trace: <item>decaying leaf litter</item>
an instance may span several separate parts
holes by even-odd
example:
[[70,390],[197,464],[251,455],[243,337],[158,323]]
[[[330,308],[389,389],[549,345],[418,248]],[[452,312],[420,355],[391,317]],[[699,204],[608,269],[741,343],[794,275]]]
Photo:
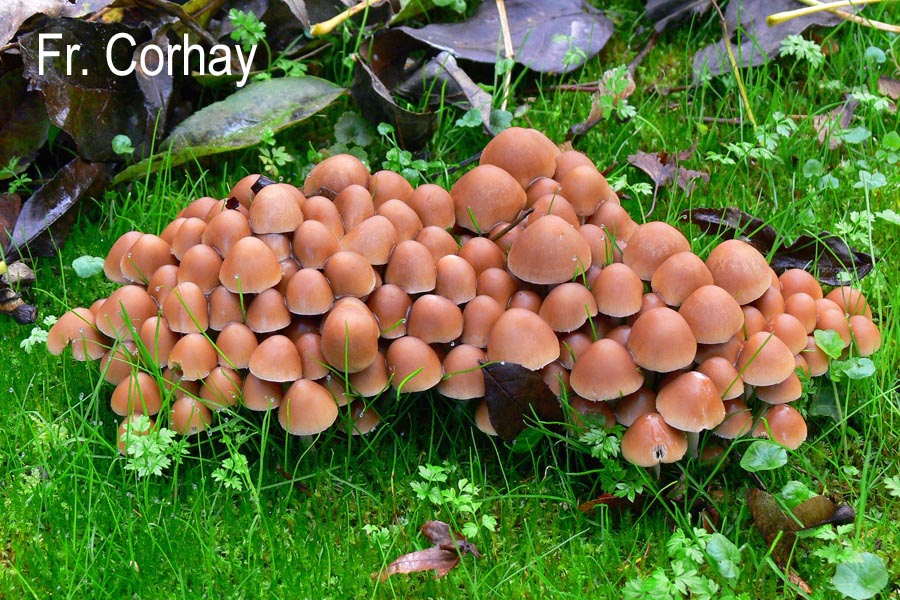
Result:
[[[177,143],[184,144],[180,147],[186,150],[184,154],[185,159],[189,158],[192,154],[199,155],[203,153],[204,149],[209,149],[209,154],[212,154],[240,147],[245,147],[258,142],[259,138],[259,133],[249,132],[239,143],[240,145],[229,145],[230,141],[217,138],[209,140],[210,132],[213,128],[207,126],[205,127],[202,119],[200,119],[199,133],[194,139],[195,143],[188,141],[184,141],[187,137],[178,138],[175,134],[179,132],[177,124],[166,124],[174,127],[168,141],[164,142],[164,147],[171,147]],[[84,129],[88,124],[77,124],[77,119],[75,124],[67,120],[64,122],[55,122],[54,124],[68,133],[72,137],[73,141],[79,152],[84,158],[91,159],[96,159],[100,157],[108,159],[115,158],[109,155],[109,144],[104,148],[102,143],[97,143],[98,138],[89,136],[83,136],[83,143],[79,143],[79,136],[85,133]],[[829,246],[828,240],[832,238],[823,235],[821,240],[803,240],[802,250],[817,242],[827,246],[838,255],[837,272],[848,271],[847,263],[841,260],[851,256],[850,260],[855,261],[853,266],[858,267],[858,273],[861,277],[866,269],[866,257],[858,258],[859,254],[840,242],[838,246]],[[36,238],[41,231],[41,227],[34,224],[39,223],[40,219],[36,219],[31,216],[29,220],[23,223],[18,223],[13,230],[13,242],[20,240],[14,245],[18,248],[24,244],[24,240],[30,241]],[[648,170],[650,175],[657,187],[663,186],[674,177],[665,170],[671,168],[666,160],[658,158],[656,162],[651,161],[644,165],[648,168],[639,167],[646,171]],[[67,211],[72,206],[74,206],[78,197],[96,195],[95,190],[89,194],[68,192],[68,194],[57,206],[53,206],[46,213],[49,218],[47,224],[43,229],[48,230],[51,221],[56,222],[56,217]],[[398,28],[405,34],[420,44],[424,43],[435,48],[444,48],[445,39],[440,36],[446,36],[447,32],[441,32],[437,26],[438,31],[430,31],[427,33],[420,33],[414,34],[406,30],[410,28]],[[300,116],[290,116],[286,119],[281,115],[263,115],[264,122],[273,124],[284,123],[284,126],[289,126],[298,122],[330,102],[334,98],[330,99],[325,94],[325,98],[321,102],[322,106],[312,105],[307,113]],[[822,268],[821,261],[815,261],[815,252],[812,256],[808,253],[799,252],[796,257],[790,256],[797,244],[781,250],[788,255],[787,260],[793,260],[795,263],[784,263],[787,264],[802,264],[805,268],[817,262],[820,269]],[[720,56],[716,59],[709,58],[713,50],[708,50],[701,60],[701,64],[708,66],[700,69],[708,68],[712,74],[718,74],[727,70],[727,66],[722,66],[725,64]],[[26,116],[22,119],[29,122],[35,132],[34,137],[35,141],[32,142],[32,146],[39,143],[43,135],[41,131],[46,129],[46,124],[34,123],[36,119],[31,115],[34,111],[26,109],[18,111]],[[398,121],[393,116],[388,113],[384,113],[400,132],[404,131],[404,126],[413,129],[420,126],[420,122],[416,119],[425,117],[422,115],[415,115],[405,124]],[[744,3],[749,6],[744,14],[750,14],[755,15],[753,22],[745,22],[751,31],[755,27],[759,27],[759,22],[758,15],[762,14],[762,9],[752,3]],[[482,108],[471,100],[474,94],[466,93],[465,79],[464,83],[459,87],[463,90],[460,95],[464,100],[462,105],[477,108]],[[393,82],[391,89],[403,90],[402,84],[409,81],[412,77],[409,72],[399,75]],[[141,141],[146,139],[147,120],[144,120],[142,132],[140,127],[132,130],[134,136],[133,141],[135,141],[141,146]],[[43,207],[39,206],[37,202],[32,205],[28,205],[33,198],[24,204],[22,215],[33,215],[40,212]],[[776,51],[781,38],[774,41],[768,40],[765,44],[761,44],[762,50],[771,56]],[[441,72],[441,67],[447,71],[452,70],[445,66],[447,62],[440,62],[437,77],[450,78],[459,85],[460,78],[445,74]],[[95,176],[89,176],[83,180],[75,182],[86,188],[96,184],[97,181],[102,179]],[[493,63],[495,58],[485,58],[484,53],[480,54],[476,48],[472,55],[467,57],[477,62],[480,58],[485,59],[483,62]],[[748,62],[751,64],[758,64],[757,61],[764,60],[755,50],[746,53],[750,58]],[[54,192],[54,187],[60,189],[64,189],[68,186],[61,184],[55,186],[51,185],[45,192],[45,196]],[[611,34],[611,24],[607,28],[606,21],[602,21],[603,25],[597,30],[606,31],[607,39]],[[729,19],[732,20],[731,27],[733,32],[738,23],[735,19],[736,12],[734,14],[727,12]],[[798,29],[800,23],[795,23],[794,28],[784,31],[788,31],[781,36],[800,31],[808,25]],[[409,137],[411,141],[410,146],[415,147],[414,136],[404,136],[402,134],[397,137],[401,142],[406,140]],[[687,10],[702,10],[702,3],[693,2]],[[681,185],[681,167],[676,167],[676,181]],[[137,101],[135,100],[133,105],[129,106],[125,105],[121,106],[126,112],[137,107]],[[753,229],[758,230],[767,227],[761,222],[757,221],[754,225]],[[527,7],[528,3],[517,4],[509,1],[508,6],[511,7],[522,6]],[[773,239],[778,237],[772,234],[766,233],[768,243],[771,244]],[[578,66],[564,65],[564,67],[557,72],[563,72],[570,68],[575,68]],[[98,172],[108,172],[109,168],[103,165],[98,168]],[[482,119],[487,129],[490,130],[490,119]],[[837,21],[826,21],[817,24],[835,25]],[[154,91],[157,98],[167,93],[166,91],[161,93],[158,89]],[[328,90],[328,94],[333,93],[336,97],[341,91],[336,90]],[[239,107],[234,114],[241,114],[244,109],[240,104]],[[722,217],[715,225],[720,225],[728,220]],[[794,3],[785,3],[784,9],[792,8]],[[702,173],[694,171],[691,176],[702,177]],[[748,228],[746,223],[742,223],[738,228],[746,230]],[[357,64],[361,65],[366,57],[360,56]],[[524,65],[534,69],[536,65],[525,62]],[[303,14],[299,11],[295,11],[296,4],[292,9],[292,14]],[[376,81],[373,76],[370,84],[375,88],[377,79]],[[165,98],[162,103],[156,102],[155,107],[160,108],[165,102]],[[486,10],[490,10],[489,3],[485,3],[482,7]],[[221,118],[221,113],[217,114],[210,110],[209,114],[215,114],[217,118]],[[120,124],[133,119],[127,118],[117,122]],[[128,179],[129,175],[119,177],[119,181]],[[28,102],[33,104],[34,100],[34,96],[30,96]],[[50,111],[59,110],[51,106],[46,106]],[[34,154],[33,148],[28,152],[23,152],[23,154]],[[711,220],[707,214],[707,219],[703,222],[709,224]],[[264,94],[268,90],[259,89],[259,93]],[[387,90],[388,101],[391,95],[391,90]],[[598,52],[606,40],[604,39],[597,50]],[[555,68],[547,68],[546,71],[555,71]],[[379,93],[377,95],[384,100],[385,96]],[[462,53],[458,53],[463,58],[468,58]],[[149,98],[145,96],[142,101],[146,102]],[[162,138],[157,131],[157,140]],[[134,172],[138,174],[142,171],[138,169]],[[25,74],[29,73],[28,67],[26,67]],[[648,152],[642,156],[651,156]],[[452,27],[448,26],[449,31],[453,31]],[[846,124],[841,123],[842,127],[846,128]],[[411,86],[407,85],[406,90],[408,91]],[[49,82],[48,85],[52,85],[55,82]],[[642,160],[648,160],[639,158],[638,163]],[[139,85],[136,89],[143,89]],[[100,142],[104,141],[101,135]],[[384,82],[380,86],[385,87]],[[868,268],[872,268],[870,262]],[[94,147],[90,146],[93,144],[97,145]],[[111,119],[114,123],[117,120]],[[513,11],[513,15],[518,14]],[[426,135],[422,139],[427,139]],[[770,244],[769,249],[773,249]],[[657,158],[661,155],[656,154]],[[728,5],[730,10],[731,4]],[[66,129],[68,126],[71,130]],[[702,55],[698,54],[698,58]],[[539,68],[535,70],[543,70]],[[470,85],[470,89],[474,89]],[[802,240],[798,240],[798,244]],[[297,85],[300,88],[304,87]]]

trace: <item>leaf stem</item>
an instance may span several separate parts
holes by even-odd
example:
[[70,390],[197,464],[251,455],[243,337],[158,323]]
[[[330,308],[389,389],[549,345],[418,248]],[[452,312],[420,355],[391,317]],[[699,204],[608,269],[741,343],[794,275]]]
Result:
[[784,11],[770,15],[766,19],[768,26],[774,26],[793,19],[814,14],[821,12],[831,12],[840,16],[858,23],[869,25],[869,21],[846,12],[836,10],[841,8],[869,4],[894,1],[896,0],[840,0],[835,2],[823,3],[818,0],[797,0],[808,5],[807,7],[788,11]]

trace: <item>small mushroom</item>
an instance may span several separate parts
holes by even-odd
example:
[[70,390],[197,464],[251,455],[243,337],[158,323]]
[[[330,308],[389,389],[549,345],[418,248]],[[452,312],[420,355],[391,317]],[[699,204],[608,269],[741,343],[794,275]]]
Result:
[[490,332],[487,342],[487,356],[490,361],[509,362],[521,365],[530,370],[537,370],[559,358],[559,345],[555,334],[548,324],[536,314],[524,309],[514,308],[506,311],[498,318]]
[[282,270],[277,258],[271,250],[260,240],[252,236],[242,238],[236,242],[225,257],[219,275],[219,279],[223,286],[230,291],[238,294],[259,293],[278,284],[282,276]]
[[674,371],[691,365],[696,355],[697,343],[689,324],[675,311],[667,307],[653,308],[642,315],[633,323],[628,342],[628,349],[634,357],[635,364],[652,371],[663,373]]
[[798,411],[788,404],[771,405],[765,412],[762,418],[754,427],[751,436],[768,438],[790,449],[797,449],[807,437],[807,429],[806,422]]
[[539,284],[556,284],[571,280],[588,269],[592,263],[591,249],[587,241],[576,228],[555,215],[546,215],[531,223],[513,244],[508,255],[508,269],[513,275],[527,282]]
[[432,347],[416,337],[405,336],[392,341],[385,355],[388,370],[392,375],[391,384],[394,389],[407,393],[424,391],[436,386],[442,378],[442,369],[440,359]]
[[634,270],[643,281],[651,281],[653,275],[657,268],[671,256],[678,253],[690,251],[690,244],[683,234],[676,228],[664,222],[654,221],[637,226],[632,234],[628,239],[628,243],[623,252],[623,262]]
[[623,435],[621,445],[622,456],[631,463],[643,467],[654,467],[658,471],[660,463],[673,463],[681,459],[687,451],[688,445],[685,433],[668,425],[658,413],[651,413],[639,416]]
[[333,198],[345,188],[353,184],[365,186],[368,182],[369,172],[365,165],[356,157],[349,154],[337,154],[327,158],[313,168],[307,176],[303,188],[303,193],[308,197],[314,195],[323,195]]
[[161,396],[159,387],[155,380],[148,374],[142,371],[136,371],[130,376],[121,381],[116,387],[111,397],[111,408],[117,415],[124,416],[135,414],[145,414],[149,416],[157,415],[161,408]]
[[706,260],[706,264],[713,276],[714,283],[725,290],[742,305],[752,302],[764,294],[771,284],[770,268],[764,256],[752,246],[738,239],[731,239],[723,242],[713,249]]
[[454,201],[456,224],[463,228],[476,233],[487,232],[497,223],[502,221],[511,222],[526,205],[526,195],[524,189],[511,175],[501,168],[488,164],[483,164],[476,167],[461,177],[450,190],[450,194]]
[[252,374],[263,380],[277,382],[290,382],[301,378],[303,374],[301,358],[293,341],[288,337],[281,335],[272,335],[261,342],[251,355],[249,361],[249,369]]
[[592,401],[610,400],[622,397],[637,391],[644,383],[644,378],[628,351],[618,343],[605,339],[601,339],[591,344],[576,360],[570,376],[570,383],[574,391],[580,396]]

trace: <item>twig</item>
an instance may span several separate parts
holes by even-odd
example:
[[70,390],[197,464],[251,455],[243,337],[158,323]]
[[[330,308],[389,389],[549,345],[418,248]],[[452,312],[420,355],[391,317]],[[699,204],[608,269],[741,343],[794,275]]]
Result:
[[659,33],[654,30],[643,49],[628,63],[627,68],[628,72],[634,77],[635,72],[637,68],[643,61],[649,53],[655,46],[658,39]]
[[[894,33],[900,33],[900,26],[890,24],[866,18],[841,10],[833,8],[827,8],[828,12],[847,20],[857,24],[870,27],[879,30]],[[812,6],[823,6],[823,3],[818,0],[797,0],[800,2]]]
[[[496,0],[499,15],[504,47],[505,58],[510,60],[514,58],[514,53],[505,4],[505,0]],[[501,110],[506,110],[511,86],[512,68],[507,68],[504,74],[503,87],[503,98],[501,104]]]
[[351,7],[328,20],[312,25],[310,29],[310,35],[315,36],[319,36],[329,34],[338,26],[358,13],[368,8],[382,3],[384,0],[363,0],[363,1]]
[[714,7],[719,16],[721,26],[723,33],[723,39],[731,67],[737,83],[742,100],[749,119],[755,129],[758,125],[752,111],[747,93],[731,43],[730,36],[726,20],[716,0],[711,0]]
[[[816,2],[815,4],[808,2],[803,2],[810,5],[808,7],[776,13],[768,16],[766,20],[769,26],[774,26],[796,18],[807,16],[821,12],[833,12],[837,9],[859,5],[872,4],[894,1],[896,0],[840,0],[836,2],[826,3]],[[849,12],[844,14],[849,16]]]

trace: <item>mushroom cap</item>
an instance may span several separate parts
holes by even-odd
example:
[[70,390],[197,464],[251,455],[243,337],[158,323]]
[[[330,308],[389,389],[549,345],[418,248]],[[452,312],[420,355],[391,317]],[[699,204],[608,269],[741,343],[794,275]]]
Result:
[[[327,313],[334,302],[334,293],[328,281],[321,271],[310,268],[303,268],[293,275],[289,281],[285,295],[285,301],[290,312],[300,315],[317,315]],[[366,267],[371,268],[367,262]]]
[[540,372],[542,380],[556,397],[576,397],[571,387],[570,380],[570,370],[567,369],[557,360],[543,367]]
[[456,224],[463,228],[476,233],[489,231],[496,223],[503,221],[511,222],[526,205],[526,194],[515,178],[501,168],[487,164],[481,164],[462,176],[451,188],[450,194],[454,201]]
[[725,290],[715,285],[704,285],[695,289],[683,302],[677,313],[683,317],[690,327],[698,343],[709,344],[723,343],[740,331],[744,321],[744,315],[738,302]]
[[401,287],[388,283],[376,288],[367,300],[367,305],[375,317],[381,331],[381,337],[387,339],[394,339],[407,334],[407,316],[412,303],[410,296]]
[[608,429],[612,427],[616,424],[616,419],[612,409],[607,402],[596,402],[585,399],[573,394],[568,400],[570,409],[569,418],[572,425],[576,431],[585,431],[589,429],[598,428]]
[[797,354],[805,349],[807,338],[807,332],[802,322],[791,314],[786,313],[782,313],[770,319],[767,329],[771,331],[788,346],[792,354]]
[[218,365],[235,369],[244,369],[248,367],[250,358],[259,344],[255,334],[248,326],[242,323],[234,322],[223,327],[216,340],[216,344],[218,352]]
[[680,375],[660,388],[657,394],[656,408],[668,424],[683,431],[696,432],[714,428],[722,422],[725,416],[725,408],[717,387],[709,377],[696,371],[690,371]]
[[314,435],[328,429],[338,418],[338,407],[331,394],[326,388],[315,382],[304,379],[298,379],[285,392],[278,410],[278,417],[280,425],[289,433],[295,435]]
[[679,230],[665,222],[655,221],[637,226],[630,237],[623,253],[623,262],[634,270],[643,281],[650,281],[654,272],[668,258],[677,253],[690,251],[690,243]]
[[756,386],[755,391],[758,399],[768,404],[783,404],[797,400],[802,396],[803,391],[801,382],[796,372],[792,372],[786,379],[776,384],[765,386]]
[[817,345],[814,336],[808,336],[806,348],[800,353],[806,362],[810,377],[817,377],[823,375],[829,370],[830,359]]
[[622,456],[631,463],[643,467],[652,467],[662,462],[669,463],[676,462],[682,458],[686,452],[688,445],[685,433],[670,426],[665,421],[658,413],[650,413],[638,417],[625,433],[622,438],[621,445]]
[[407,329],[408,335],[414,336],[429,344],[434,343],[448,343],[454,341],[462,335],[463,327],[463,314],[459,307],[452,301],[439,295],[431,294],[425,294],[416,299],[410,308],[407,319]]
[[248,305],[245,322],[250,329],[257,333],[267,333],[280,330],[288,326],[291,321],[291,315],[285,304],[285,298],[277,289],[269,289],[257,295]]
[[144,234],[133,243],[123,254],[119,264],[122,277],[131,282],[146,284],[155,271],[161,266],[168,264],[176,264],[176,258],[172,255],[170,245],[157,236],[150,234]]
[[444,378],[438,385],[438,391],[446,397],[461,400],[484,397],[485,393],[484,377],[481,366],[486,357],[485,352],[480,348],[466,344],[460,344],[452,348],[445,357],[443,363]]
[[230,291],[223,286],[218,286],[210,292],[208,296],[209,310],[209,328],[220,332],[224,327],[230,323],[242,323],[244,318],[243,307],[241,297],[237,294]]
[[860,314],[855,314],[849,317],[849,325],[857,351],[859,356],[865,357],[875,353],[881,347],[882,339],[881,334],[878,328],[870,318]]
[[292,185],[283,183],[275,183],[263,187],[254,197],[249,208],[249,223],[254,234],[261,234],[293,232],[303,221],[303,214],[301,206],[307,200],[301,191]]
[[561,187],[558,181],[550,177],[539,177],[531,182],[526,189],[526,208],[531,208],[539,198],[549,195],[556,195],[560,193]]
[[223,257],[227,256],[231,249],[240,239],[248,237],[252,234],[249,223],[248,218],[236,210],[225,210],[209,221],[201,237],[201,242],[214,248]]
[[584,165],[575,167],[569,171],[560,179],[561,193],[571,204],[577,214],[583,216],[593,215],[601,204],[609,198],[612,191],[605,177],[598,171],[594,165]]
[[351,386],[360,396],[367,397],[374,397],[381,393],[390,386],[390,376],[384,355],[379,351],[378,355],[371,365],[360,371],[349,375],[349,381]]
[[119,237],[110,249],[104,261],[104,273],[107,279],[116,283],[129,283],[129,280],[122,275],[120,263],[124,255],[133,244],[145,234],[139,231],[129,231]]
[[208,376],[202,382],[200,392],[200,399],[202,403],[212,410],[221,410],[227,407],[237,406],[240,400],[243,386],[243,378],[235,371],[229,368],[219,366],[212,370]]
[[436,279],[435,292],[457,304],[465,304],[476,296],[477,277],[474,269],[465,259],[453,254],[448,254],[436,261]]
[[397,285],[410,294],[428,292],[434,289],[436,284],[436,270],[434,261],[430,251],[422,244],[411,239],[399,242],[394,249],[384,273],[384,282]]
[[217,199],[207,196],[203,196],[194,200],[178,213],[177,218],[188,218],[193,217],[204,218],[210,210],[218,201]]
[[223,260],[215,249],[204,244],[196,244],[185,252],[176,272],[176,278],[179,283],[189,281],[197,284],[205,295],[220,284],[218,278]]
[[680,252],[672,255],[660,264],[654,272],[651,278],[651,289],[662,297],[668,306],[678,307],[696,290],[701,287],[714,284],[712,275],[701,258],[692,252]]
[[375,215],[375,206],[371,195],[369,191],[366,187],[354,184],[344,189],[335,197],[333,202],[341,217],[343,225],[345,231],[350,231],[357,225],[366,219]]
[[424,227],[434,226],[445,230],[453,227],[456,223],[455,208],[453,200],[450,193],[437,184],[424,184],[417,187],[406,200],[407,204],[416,212]]
[[554,287],[546,297],[540,306],[539,314],[551,327],[555,331],[564,333],[573,331],[579,328],[591,317],[596,316],[599,307],[592,293],[584,285],[574,282],[567,282]]
[[485,434],[492,436],[497,436],[499,435],[490,420],[489,409],[486,400],[479,400],[473,416],[476,427]]
[[635,363],[643,368],[662,373],[674,371],[691,365],[696,355],[697,343],[688,323],[675,311],[666,307],[658,307],[644,313],[634,322],[628,342],[628,349],[634,357]]
[[122,380],[116,387],[111,397],[111,408],[117,415],[124,416],[135,414],[145,414],[149,416],[157,415],[161,408],[161,395],[159,387],[155,380],[148,374],[142,371],[136,371],[130,376]]
[[208,225],[206,221],[199,218],[191,217],[184,220],[172,237],[171,246],[171,252],[180,262],[186,252],[195,245],[202,243],[203,235]]
[[255,193],[254,187],[260,180],[260,174],[254,173],[245,176],[232,186],[228,194],[228,198],[233,198],[239,202],[243,206],[248,207]]
[[219,275],[219,279],[223,286],[230,291],[238,294],[259,293],[277,285],[282,277],[282,270],[277,258],[268,246],[257,238],[251,236],[242,238],[235,243],[225,257]]
[[160,365],[167,364],[169,355],[173,347],[180,337],[177,333],[173,332],[169,327],[165,319],[155,316],[153,316],[144,321],[139,331],[139,338],[149,354],[153,364]]
[[447,231],[435,226],[425,226],[416,236],[415,240],[425,246],[431,253],[435,263],[445,256],[458,254],[459,246],[455,238]]
[[365,435],[374,430],[381,421],[380,416],[373,406],[369,405],[366,401],[360,399],[352,402],[350,406],[350,415],[352,423],[348,426],[345,423],[345,430],[351,435]]
[[599,339],[578,356],[570,376],[570,384],[575,392],[586,399],[595,401],[615,399],[635,392],[644,384],[644,378],[631,356],[625,348],[613,341],[605,339]]
[[604,202],[587,221],[587,223],[597,226],[611,239],[628,242],[638,226],[625,209],[617,202]]
[[292,251],[294,256],[304,268],[321,269],[331,255],[341,250],[341,245],[334,233],[325,225],[318,221],[307,219],[294,232],[292,242]]
[[820,299],[824,297],[822,288],[814,276],[805,270],[797,268],[785,270],[779,277],[779,280],[784,298],[786,299],[796,293],[802,292],[807,294],[815,300]]
[[393,340],[388,348],[385,357],[388,369],[392,374],[391,384],[396,390],[404,392],[415,392],[424,391],[436,386],[442,378],[442,373],[441,361],[434,349],[423,341],[413,336],[405,336]]
[[526,227],[530,223],[544,216],[552,214],[558,216],[578,229],[581,224],[573,206],[566,198],[559,194],[549,194],[536,200],[532,207],[533,211],[524,222]]
[[621,263],[622,257],[621,253],[616,244],[616,239],[610,235],[607,231],[595,225],[589,223],[579,226],[579,230],[588,242],[591,249],[592,257],[592,266],[598,269],[613,263]]
[[736,398],[724,401],[726,415],[723,421],[714,430],[714,434],[725,439],[735,439],[743,436],[750,432],[753,426],[753,417],[752,412],[742,398]]
[[365,165],[356,157],[349,154],[337,154],[327,158],[313,168],[307,176],[303,186],[303,193],[308,197],[314,195],[320,195],[333,198],[345,188],[354,184],[366,186],[370,174]]
[[63,314],[49,330],[46,343],[49,352],[54,355],[60,355],[69,344],[73,343],[73,356],[78,360],[96,360],[103,356],[109,347],[109,342],[101,333],[95,325],[95,315],[87,308],[78,307]]
[[766,437],[790,449],[797,449],[807,437],[807,426],[801,414],[789,404],[779,404],[768,408],[761,419],[754,427],[752,431],[752,437]]
[[129,377],[140,366],[141,362],[136,343],[129,341],[123,341],[116,344],[105,353],[101,359],[99,367],[104,380],[110,384],[117,385],[122,381]]
[[309,331],[301,334],[293,339],[299,355],[301,359],[303,376],[305,379],[316,380],[323,378],[330,374],[326,360],[322,352],[321,341],[321,336],[315,332]]
[[337,301],[322,323],[321,330],[323,354],[329,364],[341,372],[352,373],[363,370],[375,360],[378,354],[378,341],[380,334],[378,323],[371,310],[361,301],[355,298],[347,297]]
[[321,195],[308,197],[303,206],[304,220],[314,220],[320,222],[328,228],[336,238],[340,238],[346,233],[344,229],[342,220],[337,208],[331,199]]
[[480,295],[467,303],[463,311],[463,333],[461,339],[463,343],[483,348],[487,347],[489,336],[495,324],[504,313],[504,307],[497,302],[492,296]]
[[571,170],[580,166],[594,166],[593,160],[585,154],[579,151],[573,150],[566,150],[557,155],[556,160],[556,168],[554,172],[553,178],[560,182]]
[[191,435],[205,431],[212,422],[213,416],[210,410],[197,399],[187,395],[179,395],[170,407],[169,424],[173,430],[182,435]]
[[167,296],[178,283],[178,273],[179,267],[176,265],[164,265],[156,270],[147,285],[147,290],[150,295],[156,302],[159,307],[162,306]]
[[398,244],[399,234],[396,227],[388,218],[381,215],[375,215],[363,221],[341,238],[340,245],[342,249],[354,251],[366,257],[372,265],[380,265],[387,264],[394,248]]
[[849,316],[858,315],[863,315],[871,319],[872,315],[871,309],[864,294],[860,291],[849,286],[839,286],[830,291],[825,297],[837,304],[843,313]]
[[463,243],[458,252],[458,255],[470,264],[478,275],[488,268],[504,268],[506,263],[506,254],[496,243],[485,237],[473,237]]
[[512,274],[525,281],[538,284],[556,284],[571,280],[580,273],[584,273],[592,264],[591,247],[578,230],[558,216],[546,215],[531,223],[515,241],[510,248],[507,267]]
[[532,290],[518,290],[511,295],[507,304],[507,308],[523,308],[539,314],[543,304],[543,300],[539,294]]
[[215,348],[205,335],[198,333],[188,333],[176,342],[169,354],[167,366],[173,369],[177,369],[181,374],[181,378],[186,381],[196,381],[204,378],[217,366],[218,356]]
[[560,356],[558,360],[565,368],[570,369],[573,367],[578,358],[594,341],[592,333],[590,330],[583,328],[582,329],[559,336]]
[[507,306],[509,301],[512,296],[518,289],[516,282],[511,274],[504,269],[495,267],[490,267],[479,274],[476,281],[476,295],[485,295],[493,297],[501,306]]
[[792,374],[795,366],[793,355],[785,344],[772,333],[760,331],[754,334],[746,341],[737,361],[736,365],[744,382],[751,385],[760,386],[774,385],[783,381]]
[[760,297],[753,301],[752,305],[758,309],[763,315],[767,321],[772,319],[776,316],[785,312],[785,306],[784,299],[781,293],[780,288],[775,285],[770,285]]
[[145,319],[157,314],[157,304],[144,288],[136,285],[126,285],[115,290],[107,299],[99,309],[96,315],[96,326],[99,331],[112,338],[120,340],[133,340],[133,332],[138,332]]
[[376,214],[383,216],[389,220],[395,226],[398,236],[398,241],[413,240],[423,227],[423,224],[413,209],[399,199],[390,199],[380,205],[376,210]]
[[385,203],[393,199],[405,202],[413,192],[413,187],[402,174],[386,169],[374,173],[368,178],[367,187],[371,193],[376,210]]
[[725,290],[741,304],[746,304],[755,300],[764,294],[771,284],[770,268],[764,256],[752,246],[738,239],[731,239],[723,242],[713,249],[706,260],[706,264],[713,276],[714,283]]
[[332,255],[325,264],[324,275],[328,280],[336,298],[345,296],[360,297],[366,296],[376,288],[376,273],[365,256],[353,251],[343,250]]
[[247,408],[254,411],[267,411],[280,405],[284,394],[281,383],[262,380],[258,378],[249,372],[244,379],[242,390],[242,404]]
[[248,366],[251,373],[262,380],[277,382],[290,382],[303,377],[302,361],[295,345],[291,339],[283,335],[272,335],[261,342],[251,355]]
[[509,127],[490,140],[481,152],[480,165],[488,164],[501,168],[512,176],[523,189],[528,187],[533,180],[540,177],[551,177],[556,169],[556,157],[561,153],[556,145],[542,133],[534,129],[515,127]]
[[705,375],[713,381],[723,400],[729,400],[742,396],[744,392],[744,388],[743,381],[740,376],[732,361],[720,356],[711,356],[703,361],[696,367],[696,371]]
[[793,316],[799,320],[803,326],[807,334],[811,334],[815,330],[817,315],[815,300],[808,294],[804,292],[798,292],[785,297],[785,313]]
[[513,308],[504,312],[495,323],[489,334],[487,344],[487,358],[492,361],[517,363],[531,370],[538,370],[559,357],[559,344],[555,334],[548,324],[536,314],[525,309]]
[[613,408],[615,417],[618,423],[627,427],[631,426],[637,418],[645,414],[656,413],[656,392],[648,386],[641,386],[638,390],[619,399]]
[[741,309],[744,315],[744,323],[737,335],[745,340],[754,334],[761,331],[768,331],[766,318],[757,308],[751,305],[742,305]]
[[837,333],[843,342],[845,348],[850,345],[852,338],[847,316],[839,309],[826,309],[819,312],[817,316],[817,329],[824,330],[832,330]]
[[209,312],[207,299],[202,289],[196,284],[188,281],[179,284],[168,294],[162,307],[162,315],[166,320],[170,329],[177,333],[203,333],[209,328]]
[[637,313],[641,310],[643,299],[643,282],[632,268],[622,263],[612,263],[602,269],[598,275],[591,282],[592,293],[596,301],[599,312],[612,317],[626,317]]

